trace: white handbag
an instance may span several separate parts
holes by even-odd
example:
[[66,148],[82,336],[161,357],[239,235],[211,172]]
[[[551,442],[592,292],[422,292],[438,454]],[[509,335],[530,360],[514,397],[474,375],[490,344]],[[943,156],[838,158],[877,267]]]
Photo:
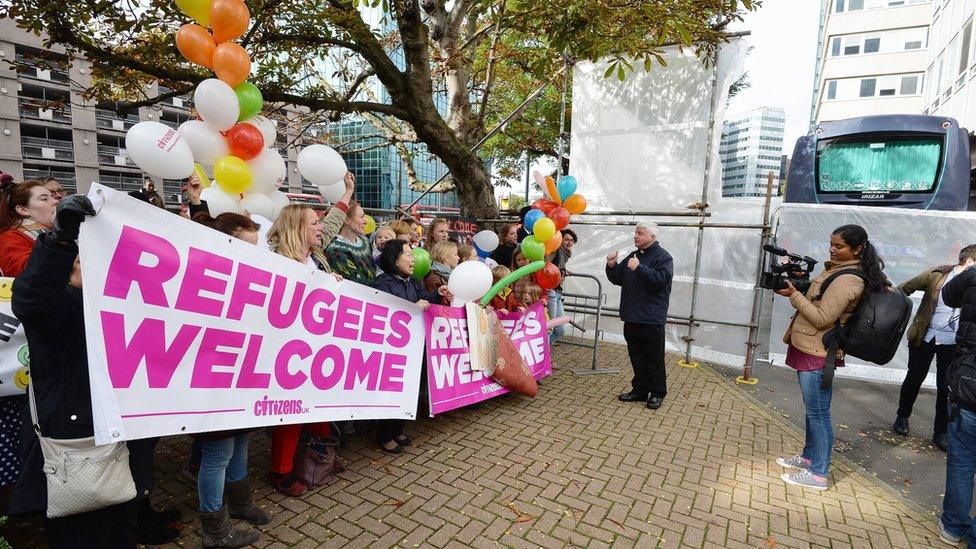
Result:
[[134,499],[137,493],[129,465],[129,452],[125,441],[96,447],[94,437],[71,439],[55,439],[42,436],[37,416],[33,386],[32,382],[29,386],[30,410],[33,427],[38,436],[44,461],[43,470],[46,477],[47,495],[47,518],[56,518],[74,515],[104,508]]

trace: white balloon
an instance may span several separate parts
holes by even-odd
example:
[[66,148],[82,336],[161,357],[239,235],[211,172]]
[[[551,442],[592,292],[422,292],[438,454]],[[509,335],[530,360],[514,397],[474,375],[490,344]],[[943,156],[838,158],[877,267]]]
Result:
[[448,288],[457,300],[466,301],[476,301],[488,291],[492,284],[492,274],[487,265],[478,261],[469,261],[458,264],[451,273],[448,283]]
[[204,165],[212,165],[219,159],[230,154],[225,138],[218,132],[199,120],[188,120],[179,126],[178,132],[186,141],[192,152],[195,161]]
[[261,131],[266,146],[271,147],[273,146],[277,139],[277,122],[267,117],[260,115],[256,115],[244,121],[245,122],[253,125]]
[[474,235],[473,240],[476,245],[483,251],[487,252],[491,252],[495,250],[499,244],[499,240],[498,236],[495,232],[488,230],[482,230]]
[[273,206],[272,216],[268,216],[272,221],[276,220],[282,209],[291,204],[290,200],[284,192],[279,191],[275,191],[267,195],[271,201]]
[[251,220],[258,225],[258,247],[268,250],[271,249],[267,241],[267,236],[273,223],[271,220],[261,215],[252,213],[251,216]]
[[274,212],[274,205],[269,197],[263,194],[248,192],[242,200],[238,204],[238,212],[245,213],[255,214],[262,217],[270,218]]
[[193,155],[187,143],[176,130],[158,122],[144,121],[136,124],[129,129],[125,138],[125,145],[127,153],[140,169],[149,174],[164,179],[181,179],[189,177],[193,171]]
[[210,215],[214,217],[226,212],[238,213],[238,197],[229,195],[221,190],[216,184],[206,188],[201,191],[201,199],[206,202]]
[[334,204],[338,202],[345,192],[345,187],[344,183],[340,181],[340,182],[329,185],[319,185],[318,189],[322,197],[327,201]]
[[193,96],[194,106],[205,124],[216,131],[225,131],[231,128],[238,120],[240,109],[238,99],[232,87],[218,79],[213,78],[204,80],[198,84]]
[[249,191],[253,193],[269,194],[277,190],[284,182],[287,172],[287,167],[284,160],[277,150],[267,147],[261,154],[247,162],[251,170],[252,178],[252,184]]
[[304,148],[298,155],[298,170],[307,180],[318,186],[330,185],[338,181],[342,180],[348,170],[344,161],[337,151],[327,146],[319,144],[315,144]]

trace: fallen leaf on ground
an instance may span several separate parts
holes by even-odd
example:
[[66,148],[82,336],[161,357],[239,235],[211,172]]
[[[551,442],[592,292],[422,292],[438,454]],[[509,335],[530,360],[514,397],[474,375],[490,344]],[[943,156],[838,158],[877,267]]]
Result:
[[382,505],[389,505],[397,507],[400,507],[405,504],[405,501],[395,499],[391,499],[387,501]]

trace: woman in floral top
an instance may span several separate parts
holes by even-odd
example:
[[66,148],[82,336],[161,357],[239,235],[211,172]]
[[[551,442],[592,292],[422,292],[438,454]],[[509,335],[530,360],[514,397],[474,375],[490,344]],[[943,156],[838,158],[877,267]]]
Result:
[[376,272],[373,260],[372,247],[365,235],[365,215],[360,205],[353,200],[350,204],[346,219],[338,235],[325,247],[325,256],[333,271],[347,279],[366,285],[370,285],[376,276]]

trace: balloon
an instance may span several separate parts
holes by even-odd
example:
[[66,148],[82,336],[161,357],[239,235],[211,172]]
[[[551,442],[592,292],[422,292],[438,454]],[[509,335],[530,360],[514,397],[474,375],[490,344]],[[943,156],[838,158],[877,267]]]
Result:
[[464,302],[475,301],[482,297],[492,285],[492,276],[491,269],[484,263],[477,261],[460,262],[453,270],[448,281],[448,288],[455,298],[455,302],[451,306],[458,306]]
[[337,151],[327,146],[319,144],[315,144],[304,148],[298,155],[298,169],[302,176],[317,186],[331,185],[342,180],[348,170],[344,161]]
[[211,182],[202,165],[197,162],[194,166],[194,172],[200,180],[202,188],[207,188],[211,186]]
[[532,208],[542,211],[546,216],[554,209],[560,205],[548,199],[544,198],[541,198],[532,203]]
[[250,73],[251,63],[250,57],[242,47],[235,43],[230,42],[226,42],[217,46],[213,55],[213,69],[219,79],[225,82],[230,86],[235,87],[243,83],[247,78]]
[[248,123],[238,123],[229,130],[225,136],[230,150],[230,154],[244,160],[249,160],[258,156],[264,148],[264,142],[263,137],[259,129]]
[[338,202],[345,192],[345,187],[343,181],[329,185],[319,185],[318,188],[321,195],[326,201],[334,204]]
[[477,254],[479,258],[484,259],[490,257],[491,253],[487,251],[483,250],[475,243],[473,245]]
[[539,210],[533,209],[528,211],[525,215],[523,219],[523,224],[527,232],[531,232],[536,222],[541,219],[545,218],[545,214]]
[[272,148],[274,143],[277,141],[277,123],[273,120],[264,116],[258,115],[247,119],[247,123],[255,126],[261,131],[266,147]]
[[193,155],[189,146],[177,131],[162,123],[149,121],[143,121],[132,126],[128,131],[125,138],[125,145],[128,155],[139,168],[150,175],[165,179],[183,179],[189,177],[194,171]]
[[218,159],[230,154],[226,141],[220,133],[199,120],[188,120],[179,126],[178,131],[187,143],[196,161],[202,164],[213,165]]
[[560,178],[556,186],[558,193],[560,197],[568,197],[575,193],[578,185],[576,178],[570,175],[565,175]]
[[474,235],[473,240],[474,243],[479,249],[489,253],[495,250],[499,244],[499,239],[497,233],[489,230],[482,230]]
[[530,261],[537,261],[543,259],[545,255],[545,247],[543,243],[538,240],[535,236],[529,235],[520,242],[520,248],[524,256]]
[[[249,82],[244,82],[234,87],[234,91],[238,98],[240,113],[238,119],[238,123],[253,117],[260,112],[263,106],[263,97],[260,91],[256,86]],[[273,143],[273,138],[270,143]]]
[[417,247],[412,249],[414,257],[414,263],[412,276],[417,280],[421,280],[429,273],[431,265],[431,259],[428,251],[420,247]]
[[238,213],[238,201],[236,196],[232,196],[224,192],[217,186],[212,186],[202,190],[201,195],[201,199],[206,202],[210,215],[214,217],[227,212],[234,213]]
[[245,196],[238,204],[238,211],[242,213],[246,212],[269,218],[274,212],[274,205],[271,200],[264,194],[249,192]]
[[562,244],[562,236],[561,232],[557,230],[552,237],[544,243],[545,255],[551,254],[557,250]]
[[195,20],[200,26],[205,27],[210,25],[210,8],[211,0],[176,0],[177,5],[183,13]]
[[290,200],[286,194],[280,191],[274,191],[268,195],[273,205],[273,216],[268,218],[273,221],[277,218],[281,211],[291,203]]
[[546,326],[547,330],[551,329],[555,327],[560,326],[564,324],[570,323],[572,319],[568,316],[563,316],[551,319],[546,322]]
[[213,31],[215,41],[219,44],[235,39],[243,35],[250,24],[250,12],[242,0],[213,0],[210,9],[210,26]]
[[561,199],[557,187],[555,180],[551,176],[547,176],[545,179],[546,186],[545,184],[544,190],[547,194],[550,199],[558,204],[561,204]]
[[557,230],[562,230],[568,226],[570,219],[570,213],[565,207],[557,206],[546,216],[553,221]]
[[525,265],[499,280],[482,296],[479,302],[483,305],[487,305],[495,295],[516,281],[523,277],[536,272],[544,267],[547,264],[541,260],[537,260]]
[[534,273],[533,277],[536,283],[545,290],[550,290],[558,286],[561,280],[561,275],[558,267],[551,263],[546,263],[542,269]]
[[252,175],[252,185],[250,189],[251,193],[258,193],[269,195],[275,191],[283,184],[287,175],[287,167],[284,160],[276,149],[266,148],[256,157],[248,162]]
[[213,38],[207,30],[199,25],[191,24],[185,24],[180,28],[176,34],[176,44],[179,51],[187,60],[198,65],[211,69],[213,68],[213,56],[216,45]]
[[552,238],[556,231],[555,224],[551,219],[544,217],[535,222],[532,231],[535,236],[540,242],[544,242]]
[[211,78],[202,81],[195,90],[193,99],[194,106],[205,124],[216,131],[225,131],[231,128],[237,121],[239,114],[239,103],[233,88],[226,83],[218,79]]
[[251,185],[252,181],[252,174],[250,168],[244,160],[233,156],[225,156],[217,161],[214,166],[214,178],[216,183],[228,194],[234,193],[235,194],[247,191]]
[[377,227],[377,223],[373,217],[369,215],[365,215],[365,222],[364,233],[367,235],[371,234],[375,231]]
[[579,214],[585,211],[587,204],[585,198],[581,195],[577,194],[573,194],[564,201],[563,206],[568,210],[570,214]]

